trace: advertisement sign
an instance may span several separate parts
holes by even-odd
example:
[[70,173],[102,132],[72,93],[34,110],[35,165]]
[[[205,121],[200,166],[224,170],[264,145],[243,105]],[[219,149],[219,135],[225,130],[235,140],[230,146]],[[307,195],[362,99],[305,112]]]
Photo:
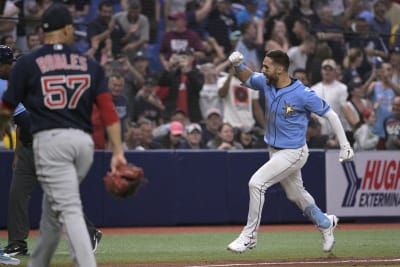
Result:
[[332,213],[338,216],[347,216],[351,217],[364,216],[400,216],[400,151],[391,151],[357,152],[353,162],[339,163],[338,158],[338,151],[328,151],[326,153],[326,180],[327,212]]

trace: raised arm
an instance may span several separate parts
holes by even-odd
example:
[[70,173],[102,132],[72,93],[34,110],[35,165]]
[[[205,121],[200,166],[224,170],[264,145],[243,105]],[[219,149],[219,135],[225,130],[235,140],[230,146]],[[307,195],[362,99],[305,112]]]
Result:
[[243,82],[247,81],[249,77],[253,74],[253,71],[248,68],[244,63],[244,57],[240,52],[236,51],[229,56],[229,60],[234,68],[235,72],[235,76],[242,82]]

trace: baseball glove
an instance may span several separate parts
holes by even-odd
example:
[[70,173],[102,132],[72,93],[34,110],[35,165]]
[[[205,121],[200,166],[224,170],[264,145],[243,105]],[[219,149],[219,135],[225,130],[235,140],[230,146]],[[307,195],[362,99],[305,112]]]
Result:
[[129,196],[134,195],[144,183],[145,181],[143,169],[139,167],[129,163],[124,165],[119,166],[115,175],[111,175],[109,171],[103,178],[106,190],[113,196],[119,198],[125,198]]

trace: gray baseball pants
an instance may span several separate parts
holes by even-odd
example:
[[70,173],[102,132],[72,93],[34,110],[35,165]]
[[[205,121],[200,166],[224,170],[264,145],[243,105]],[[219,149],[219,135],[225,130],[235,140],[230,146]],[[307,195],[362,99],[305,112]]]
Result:
[[34,134],[34,139],[33,144],[36,172],[40,184],[43,190],[42,214],[40,224],[40,234],[28,264],[29,267],[46,267],[50,265],[50,261],[57,247],[62,231],[64,232],[69,248],[71,257],[77,267],[97,267],[89,236],[85,223],[83,215],[79,186],[87,174],[91,165],[93,160],[94,148],[93,140],[89,134],[77,129],[53,129],[44,131]]

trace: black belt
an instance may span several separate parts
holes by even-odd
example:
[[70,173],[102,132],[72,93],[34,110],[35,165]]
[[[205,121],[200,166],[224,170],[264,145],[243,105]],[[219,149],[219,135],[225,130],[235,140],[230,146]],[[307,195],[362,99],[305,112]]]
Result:
[[275,150],[282,150],[286,148],[281,148],[273,146],[269,146]]

